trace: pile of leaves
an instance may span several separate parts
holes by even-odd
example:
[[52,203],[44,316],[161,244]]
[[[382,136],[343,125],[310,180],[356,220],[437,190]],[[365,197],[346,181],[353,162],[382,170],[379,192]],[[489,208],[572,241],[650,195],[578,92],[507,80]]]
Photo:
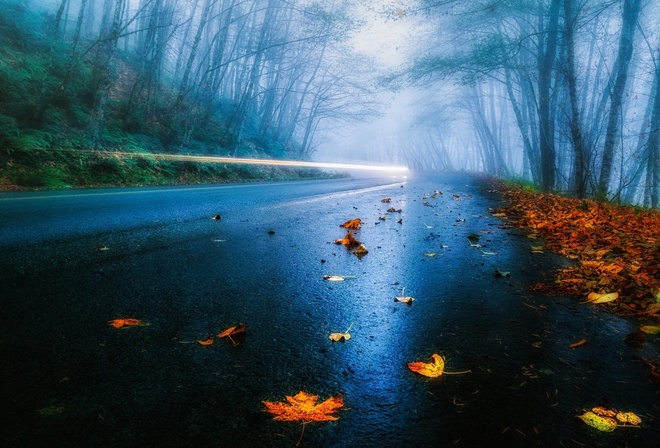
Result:
[[540,194],[509,186],[497,180],[496,189],[502,193],[507,205],[497,211],[500,216],[506,217],[508,226],[527,230],[545,241],[544,248],[574,260],[574,265],[558,270],[556,282],[550,284],[536,285],[537,290],[587,299],[590,294],[616,294],[616,300],[610,301],[607,306],[621,314],[641,315],[656,318],[660,317],[660,211],[620,206],[589,200],[573,199],[554,194]]

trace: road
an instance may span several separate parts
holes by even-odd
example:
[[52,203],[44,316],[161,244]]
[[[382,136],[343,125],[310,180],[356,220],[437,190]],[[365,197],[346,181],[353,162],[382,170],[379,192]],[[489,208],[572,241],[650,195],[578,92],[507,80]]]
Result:
[[[0,268],[3,323],[0,330],[2,424],[0,443],[7,447],[291,447],[296,445],[312,447],[466,447],[481,446],[654,447],[660,435],[658,390],[641,358],[658,359],[657,338],[635,347],[624,344],[624,336],[638,329],[641,321],[617,317],[568,297],[550,297],[530,292],[530,284],[552,280],[552,270],[567,262],[550,253],[532,253],[529,246],[543,244],[505,226],[505,221],[490,212],[501,203],[484,178],[462,174],[412,174],[405,178],[368,178],[208,186],[115,189],[0,194]],[[262,401],[282,401],[300,390],[319,396],[319,401],[340,393],[345,403],[337,421],[304,424],[274,421]],[[634,412],[643,418],[642,428],[618,428],[612,433],[597,432],[575,416],[597,404]],[[447,372],[470,372],[430,379],[409,371],[407,362],[428,361],[435,352],[445,358]],[[356,217],[364,222],[355,235],[369,251],[361,258],[334,241],[346,235],[340,224]],[[247,327],[237,344],[213,336],[241,322]],[[116,329],[108,321],[126,317],[141,319],[146,326]],[[331,342],[329,334],[350,329],[350,340]],[[415,298],[411,304],[394,301],[401,295]],[[326,281],[325,275],[345,276],[343,281]],[[205,347],[196,342],[211,337],[214,343]],[[568,347],[582,338],[587,343],[575,348]]]

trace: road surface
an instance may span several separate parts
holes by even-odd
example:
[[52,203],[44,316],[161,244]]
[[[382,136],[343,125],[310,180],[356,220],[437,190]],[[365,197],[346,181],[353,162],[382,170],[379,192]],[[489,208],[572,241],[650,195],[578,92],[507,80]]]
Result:
[[[0,444],[9,447],[291,447],[296,445],[312,447],[469,447],[480,446],[651,447],[660,439],[658,390],[641,358],[658,359],[657,338],[635,347],[624,344],[624,336],[638,329],[641,321],[616,317],[572,298],[544,296],[530,292],[530,284],[552,280],[552,270],[567,262],[550,253],[534,254],[529,247],[542,244],[509,227],[491,211],[502,203],[483,178],[461,174],[413,175],[402,177],[200,186],[19,193],[0,194],[0,268],[3,323],[0,332],[2,426]],[[300,391],[319,396],[319,401],[340,393],[345,403],[336,421],[304,424],[274,421],[262,401],[282,401]],[[575,416],[597,404],[634,412],[643,418],[642,428],[618,428],[612,433],[597,432]],[[446,372],[468,372],[429,379],[408,370],[407,362],[429,362],[434,352],[444,357]],[[356,217],[364,222],[355,235],[369,251],[361,257],[334,241],[347,233],[339,224]],[[242,322],[247,333],[235,336],[237,344],[216,334]],[[108,321],[129,316],[148,325],[116,329]],[[349,330],[350,340],[331,342],[329,334]],[[414,297],[412,304],[395,301],[396,296]],[[328,275],[345,277],[343,281],[326,281]],[[588,341],[575,349],[568,346],[581,339]],[[196,342],[212,337],[211,346]]]

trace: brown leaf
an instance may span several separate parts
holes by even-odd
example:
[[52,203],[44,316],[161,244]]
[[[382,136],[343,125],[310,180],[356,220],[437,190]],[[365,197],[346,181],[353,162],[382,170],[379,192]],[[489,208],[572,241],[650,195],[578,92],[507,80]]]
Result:
[[573,349],[580,346],[585,344],[587,342],[586,339],[582,339],[577,342],[573,343],[568,346],[569,348]]

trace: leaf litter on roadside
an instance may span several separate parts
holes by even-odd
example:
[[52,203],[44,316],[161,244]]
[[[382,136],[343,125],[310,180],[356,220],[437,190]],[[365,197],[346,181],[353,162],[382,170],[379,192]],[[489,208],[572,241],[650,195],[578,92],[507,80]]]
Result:
[[[495,212],[507,215],[505,226],[526,229],[533,235],[543,238],[545,249],[575,260],[575,265],[558,269],[556,282],[535,285],[537,290],[578,297],[585,297],[591,293],[604,294],[619,292],[618,300],[609,302],[612,310],[622,313],[660,317],[660,210],[644,210],[594,201],[568,198],[555,194],[541,194],[510,187],[494,179],[507,204]],[[534,245],[532,251],[542,248]]]

